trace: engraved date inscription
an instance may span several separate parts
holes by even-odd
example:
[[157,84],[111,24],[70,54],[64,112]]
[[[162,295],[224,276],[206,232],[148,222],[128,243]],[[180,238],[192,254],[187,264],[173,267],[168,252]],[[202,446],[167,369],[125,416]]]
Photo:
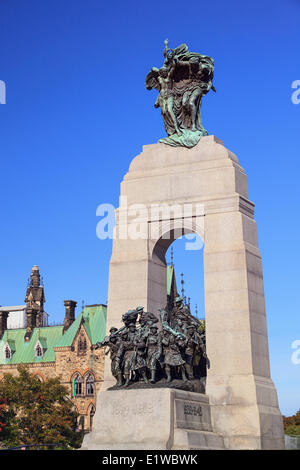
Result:
[[190,403],[184,403],[184,414],[187,415],[198,416],[202,416],[202,410],[200,405],[194,405]]
[[145,415],[152,414],[153,412],[153,403],[142,402],[144,403],[140,403],[133,407],[131,406],[125,406],[121,404],[117,405],[118,404],[114,404],[112,408],[112,414],[115,415],[119,415],[124,417],[128,416],[137,415]]

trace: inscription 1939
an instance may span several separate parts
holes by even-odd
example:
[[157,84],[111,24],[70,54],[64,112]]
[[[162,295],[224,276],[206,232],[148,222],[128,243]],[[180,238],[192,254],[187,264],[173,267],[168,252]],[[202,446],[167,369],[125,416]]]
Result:
[[185,415],[202,416],[202,410],[200,405],[195,405],[188,403],[184,403],[184,413]]

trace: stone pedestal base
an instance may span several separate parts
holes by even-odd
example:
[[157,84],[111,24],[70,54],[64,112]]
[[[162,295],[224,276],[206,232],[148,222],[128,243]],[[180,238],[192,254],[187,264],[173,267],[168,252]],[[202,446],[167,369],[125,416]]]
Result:
[[211,416],[208,395],[166,388],[164,389],[121,390],[100,392],[97,401],[97,409],[94,419],[93,431],[85,436],[81,450],[155,450],[224,449],[224,443],[223,438],[212,431]]

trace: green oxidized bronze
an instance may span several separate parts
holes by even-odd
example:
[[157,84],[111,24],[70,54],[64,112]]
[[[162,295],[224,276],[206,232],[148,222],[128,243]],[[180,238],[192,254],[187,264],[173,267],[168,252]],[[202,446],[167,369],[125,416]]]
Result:
[[159,142],[174,146],[194,147],[202,137],[209,134],[203,127],[201,117],[201,103],[203,95],[207,94],[210,89],[216,91],[212,84],[214,69],[214,62],[212,58],[197,53],[189,52],[187,44],[183,44],[174,49],[168,49],[168,40],[165,40],[164,56],[165,60],[163,65],[160,69],[153,67],[146,77],[146,89],[151,90],[154,88],[158,90],[159,94],[155,104],[156,109],[160,106],[165,128],[168,137],[159,140]]

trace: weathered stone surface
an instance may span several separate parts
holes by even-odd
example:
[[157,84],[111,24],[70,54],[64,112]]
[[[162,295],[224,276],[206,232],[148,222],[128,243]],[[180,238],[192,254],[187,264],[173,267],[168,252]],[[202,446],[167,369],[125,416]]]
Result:
[[222,437],[212,432],[209,401],[207,395],[165,388],[159,389],[100,391],[97,400],[97,409],[94,419],[94,431],[86,435],[83,442],[82,450],[145,449],[183,449],[218,448],[224,448]]

